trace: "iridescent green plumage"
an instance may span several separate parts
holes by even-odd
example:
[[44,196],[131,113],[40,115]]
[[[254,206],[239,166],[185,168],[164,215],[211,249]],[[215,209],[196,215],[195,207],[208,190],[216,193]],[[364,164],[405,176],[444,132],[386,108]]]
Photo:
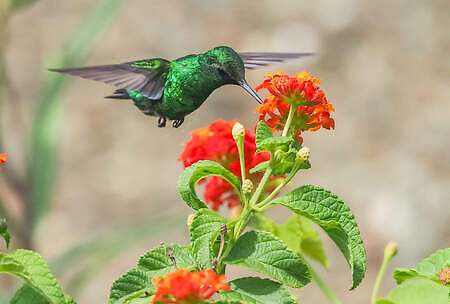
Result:
[[79,68],[52,70],[59,72],[70,74],[115,85],[120,88],[113,95],[107,97],[118,99],[132,99],[137,107],[145,114],[160,117],[158,126],[165,126],[166,119],[174,120],[173,126],[178,127],[184,121],[184,117],[200,107],[210,94],[216,89],[227,84],[239,85],[252,95],[258,102],[262,102],[255,92],[250,88],[245,80],[245,68],[251,69],[292,58],[296,58],[310,54],[304,53],[237,53],[231,48],[223,46],[214,48],[204,53],[185,56],[172,61],[159,58],[135,61],[116,65],[99,66]]

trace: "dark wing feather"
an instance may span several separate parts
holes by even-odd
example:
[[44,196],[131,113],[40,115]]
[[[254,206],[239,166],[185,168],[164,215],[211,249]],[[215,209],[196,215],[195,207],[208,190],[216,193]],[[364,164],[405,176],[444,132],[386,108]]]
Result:
[[310,56],[314,53],[269,53],[247,52],[239,53],[239,54],[243,61],[245,69],[255,69],[272,64],[285,61],[287,60],[294,59],[306,56]]
[[139,92],[144,96],[150,99],[161,99],[164,89],[164,78],[169,69],[170,62],[165,59],[156,59],[143,60],[113,65],[109,65],[86,67],[62,69],[50,69],[53,71],[98,81],[113,85],[121,89],[133,90]]

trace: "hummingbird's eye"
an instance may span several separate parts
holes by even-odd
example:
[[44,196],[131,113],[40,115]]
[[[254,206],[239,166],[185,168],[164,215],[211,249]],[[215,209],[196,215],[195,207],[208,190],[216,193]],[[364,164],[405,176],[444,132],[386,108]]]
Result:
[[218,71],[222,79],[230,81],[232,81],[232,79],[228,73],[223,69],[222,68],[218,68]]

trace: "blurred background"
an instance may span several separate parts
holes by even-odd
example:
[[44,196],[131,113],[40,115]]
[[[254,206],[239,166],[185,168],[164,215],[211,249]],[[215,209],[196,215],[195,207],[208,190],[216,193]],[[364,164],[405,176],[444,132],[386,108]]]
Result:
[[[135,265],[138,257],[161,241],[188,243],[186,217],[191,211],[180,199],[175,184],[183,166],[177,160],[191,131],[207,125],[218,118],[238,120],[250,129],[256,121],[254,100],[238,87],[227,86],[215,91],[201,108],[189,116],[181,128],[157,128],[155,119],[141,114],[130,102],[115,102],[103,99],[115,88],[96,82],[54,75],[47,68],[117,63],[138,59],[157,57],[172,59],[227,44],[239,51],[314,52],[316,56],[249,72],[246,79],[253,87],[262,82],[264,73],[281,70],[292,73],[305,69],[322,79],[322,87],[335,109],[336,130],[305,133],[304,143],[311,148],[312,169],[297,177],[291,188],[303,184],[320,184],[338,194],[355,213],[367,251],[369,269],[362,285],[350,293],[351,274],[343,257],[332,242],[323,236],[332,267],[328,272],[318,268],[343,303],[368,303],[385,244],[389,241],[398,242],[399,252],[385,278],[380,295],[384,295],[395,284],[390,275],[395,267],[411,267],[436,250],[450,245],[450,61],[447,53],[450,48],[450,2],[446,0],[422,1],[356,1],[302,1],[134,0],[70,1],[48,0],[0,0],[0,153],[7,152],[9,157],[0,176],[0,214],[8,218],[12,231],[12,248],[24,247],[36,250],[45,258],[66,292],[82,303],[106,303],[112,281]],[[311,284],[297,292],[302,303],[326,303],[326,298]],[[17,286],[15,282],[0,276],[3,299]],[[278,208],[271,214],[281,223],[289,214]]]

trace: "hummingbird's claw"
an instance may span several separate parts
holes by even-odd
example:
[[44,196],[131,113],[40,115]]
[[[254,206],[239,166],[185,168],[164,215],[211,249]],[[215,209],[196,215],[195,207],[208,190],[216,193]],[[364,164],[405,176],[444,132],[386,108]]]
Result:
[[159,117],[158,122],[158,127],[161,128],[166,126],[166,118],[164,117]]
[[172,126],[175,128],[177,128],[181,126],[184,121],[184,118],[181,119],[177,120],[175,120],[173,121]]

